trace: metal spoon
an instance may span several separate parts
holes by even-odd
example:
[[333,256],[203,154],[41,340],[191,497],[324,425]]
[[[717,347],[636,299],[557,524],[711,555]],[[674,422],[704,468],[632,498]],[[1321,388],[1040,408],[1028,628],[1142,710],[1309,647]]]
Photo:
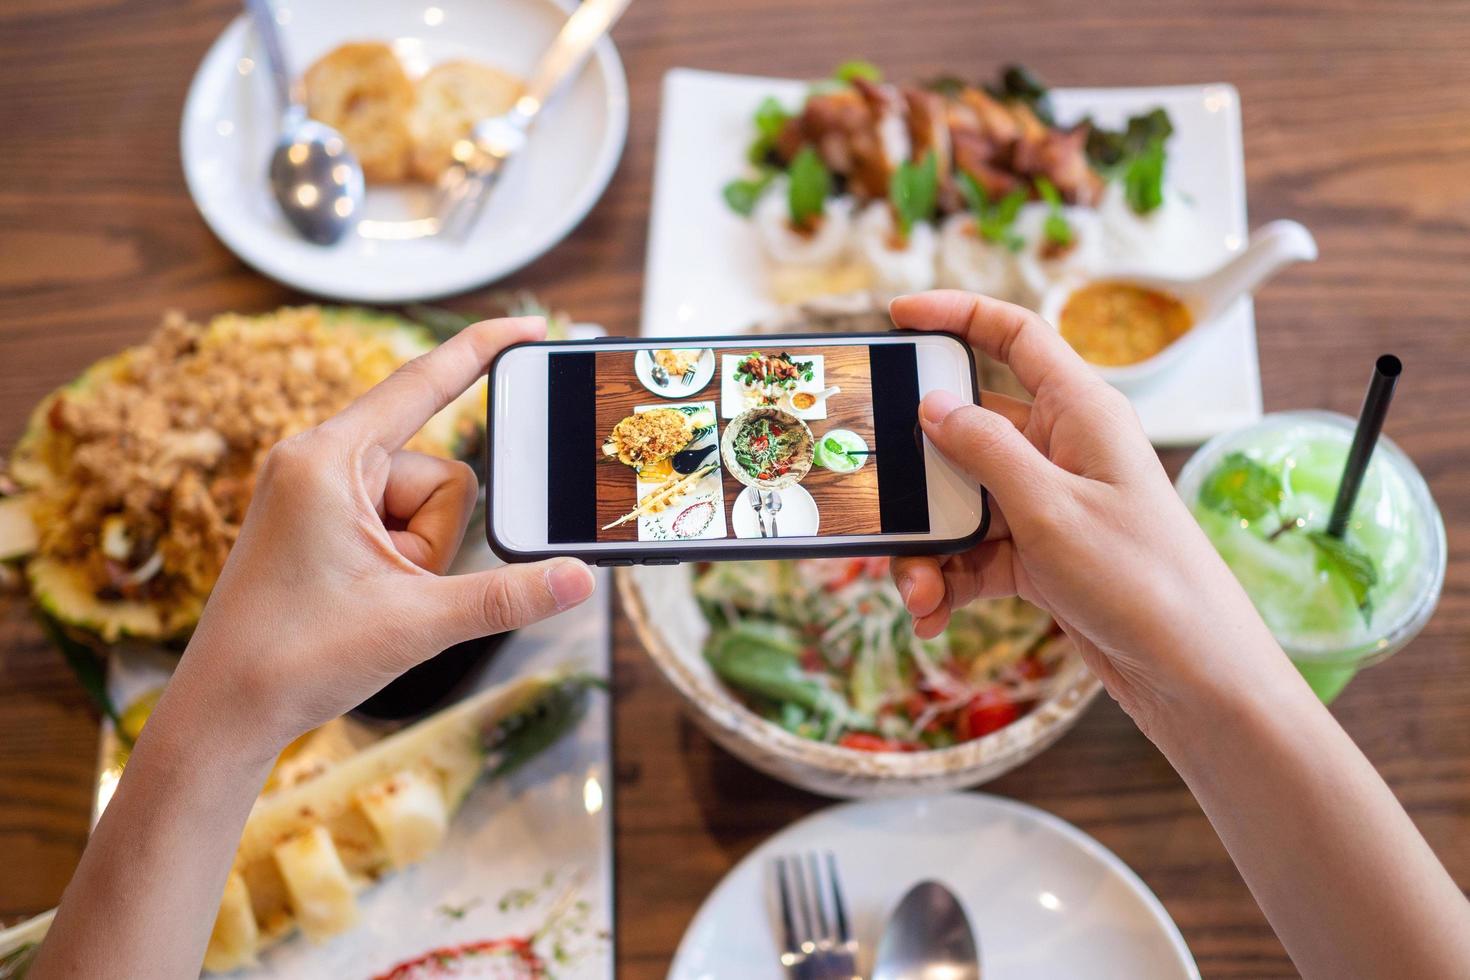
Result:
[[650,375],[653,381],[660,387],[668,387],[670,381],[670,377],[666,369],[661,365],[654,363],[650,370]]
[[769,494],[767,500],[767,509],[770,515],[771,531],[771,537],[779,537],[777,521],[777,515],[782,508],[782,501],[778,492],[773,490]]
[[277,24],[269,0],[246,0],[246,5],[266,54],[280,109],[280,135],[269,165],[269,180],[282,213],[299,234],[318,245],[334,244],[350,229],[360,213],[364,195],[364,180],[359,162],[337,130],[308,117],[301,89],[289,70]]
[[911,888],[893,911],[878,946],[872,980],[979,980],[981,973],[977,943],[967,916],[957,897],[946,886],[934,881],[924,881]]

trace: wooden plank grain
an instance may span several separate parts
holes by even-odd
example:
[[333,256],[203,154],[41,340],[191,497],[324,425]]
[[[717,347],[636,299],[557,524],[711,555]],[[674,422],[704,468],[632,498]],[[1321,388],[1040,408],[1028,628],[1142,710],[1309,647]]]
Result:
[[[815,78],[846,57],[868,56],[900,79],[956,71],[978,77],[1009,61],[1024,61],[1059,85],[1130,85],[1233,81],[1241,92],[1252,220],[1295,216],[1316,232],[1323,258],[1269,286],[1256,303],[1267,408],[1318,407],[1355,412],[1372,356],[1393,349],[1408,365],[1387,430],[1421,465],[1444,512],[1452,554],[1440,612],[1411,648],[1352,684],[1333,710],[1390,783],[1462,887],[1470,883],[1470,566],[1470,404],[1463,396],[1470,360],[1462,329],[1470,297],[1470,192],[1463,167],[1470,141],[1470,1],[1301,0],[1181,3],[923,0],[898,5],[884,0],[648,0],[633,5],[614,32],[628,71],[631,112],[627,149],[606,195],[567,240],[497,288],[532,288],[554,305],[622,334],[637,329],[661,76],[675,66]],[[34,401],[96,358],[147,335],[166,309],[259,311],[307,299],[254,275],[212,238],[187,199],[176,147],[184,92],[200,58],[239,6],[226,0],[13,0],[0,8],[0,129],[6,145],[0,183],[0,452],[13,444]],[[661,978],[688,918],[724,872],[768,834],[825,803],[753,773],[714,747],[681,717],[673,695],[620,619],[615,638],[619,976]],[[1091,832],[1140,873],[1175,918],[1207,977],[1291,977],[1290,964],[1186,789],[1119,709],[1102,701],[1056,747],[987,788],[1043,806]],[[97,720],[19,601],[0,598],[0,851],[12,861],[0,875],[0,920],[38,911],[57,901],[85,838]],[[489,289],[447,303],[465,311],[484,308]]]

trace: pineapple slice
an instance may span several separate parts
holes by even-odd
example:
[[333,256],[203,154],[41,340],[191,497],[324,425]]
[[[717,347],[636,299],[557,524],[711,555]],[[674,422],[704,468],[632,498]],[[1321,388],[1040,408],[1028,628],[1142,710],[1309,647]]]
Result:
[[[530,707],[564,679],[563,673],[546,673],[519,678],[482,692],[379,741],[302,783],[278,789],[257,801],[244,830],[233,868],[259,931],[253,951],[232,945],[227,934],[212,935],[207,955],[210,971],[221,972],[247,965],[261,951],[286,938],[298,927],[311,938],[321,938],[346,928],[356,917],[355,893],[391,869],[420,858],[441,841],[450,819],[485,768],[484,730]],[[379,791],[397,782],[405,791],[382,800]]]
[[204,962],[205,969],[212,971],[232,968],[241,964],[253,964],[259,939],[259,930],[252,910],[250,893],[242,876],[237,872],[232,871],[226,883],[218,915],[211,934]]
[[397,870],[422,859],[441,843],[447,831],[449,812],[438,780],[415,770],[405,770],[357,792],[356,801],[381,841],[390,863]]
[[0,498],[0,562],[23,557],[34,552],[38,544],[38,532],[30,512],[28,499],[23,496]]
[[356,923],[358,913],[353,886],[326,826],[317,824],[284,840],[272,849],[272,855],[284,881],[297,925],[308,938],[318,941],[345,931]]

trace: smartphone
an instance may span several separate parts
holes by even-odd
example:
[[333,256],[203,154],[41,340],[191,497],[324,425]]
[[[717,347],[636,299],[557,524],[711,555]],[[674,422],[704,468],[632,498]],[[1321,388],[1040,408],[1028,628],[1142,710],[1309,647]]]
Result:
[[658,564],[733,559],[939,553],[963,550],[983,537],[989,520],[985,491],[929,445],[918,424],[918,406],[925,393],[942,388],[979,403],[973,354],[967,344],[948,334],[897,331],[892,333],[738,336],[651,340],[644,338],[518,344],[502,352],[490,366],[486,524],[489,546],[506,562],[570,555],[601,565]]

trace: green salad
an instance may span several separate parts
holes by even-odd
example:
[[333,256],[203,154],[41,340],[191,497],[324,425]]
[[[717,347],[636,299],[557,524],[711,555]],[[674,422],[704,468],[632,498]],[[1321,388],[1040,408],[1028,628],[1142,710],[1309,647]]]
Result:
[[914,638],[909,617],[888,575],[887,558],[714,563],[698,571],[694,591],[712,628],[704,654],[718,676],[750,709],[799,736],[867,751],[910,751],[944,747],[990,734],[1029,712],[1048,691],[1049,681],[1070,648],[1047,613],[1019,599],[985,600],[957,611],[947,631],[929,642]]
[[757,416],[747,420],[736,433],[733,442],[733,453],[737,462],[748,475],[762,481],[777,480],[791,470],[804,438],[802,430],[798,428],[786,428],[771,418]]

